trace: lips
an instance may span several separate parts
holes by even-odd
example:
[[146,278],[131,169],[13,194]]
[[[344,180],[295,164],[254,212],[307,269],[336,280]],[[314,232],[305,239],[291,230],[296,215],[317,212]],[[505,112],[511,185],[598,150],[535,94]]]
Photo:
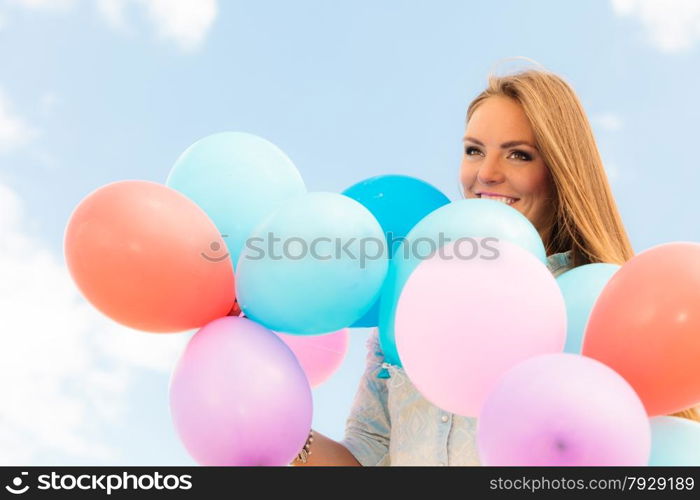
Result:
[[510,206],[514,205],[520,198],[516,198],[503,195],[487,193],[477,193],[477,196],[481,199],[489,199],[500,202],[505,203]]
[[485,192],[476,192],[475,194],[480,197],[483,195],[489,196],[510,198],[518,202],[519,198],[497,193]]

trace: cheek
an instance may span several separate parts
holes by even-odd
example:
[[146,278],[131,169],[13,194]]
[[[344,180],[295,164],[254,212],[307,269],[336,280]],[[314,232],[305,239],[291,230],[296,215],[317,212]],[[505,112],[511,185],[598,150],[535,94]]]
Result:
[[475,176],[474,173],[474,169],[470,168],[469,164],[465,161],[462,161],[460,168],[460,180],[463,187],[469,187],[473,184]]
[[532,198],[534,200],[544,200],[549,197],[551,181],[548,170],[543,165],[540,169],[536,169],[527,175],[521,176],[518,180],[518,188],[522,194]]

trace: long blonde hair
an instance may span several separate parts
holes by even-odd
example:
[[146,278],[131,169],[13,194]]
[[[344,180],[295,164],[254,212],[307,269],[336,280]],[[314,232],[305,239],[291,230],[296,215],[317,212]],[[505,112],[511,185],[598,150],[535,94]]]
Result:
[[572,265],[577,266],[588,263],[603,262],[621,264],[630,259],[634,253],[616,206],[590,126],[584,111],[576,95],[569,85],[558,76],[545,71],[528,70],[502,77],[490,76],[487,88],[472,101],[467,112],[467,122],[476,109],[484,100],[494,96],[510,97],[520,103],[533,129],[538,148],[552,176],[556,189],[549,241],[545,242],[547,255],[572,250]]
[[[533,129],[538,149],[548,167],[556,189],[549,229],[550,239],[545,242],[547,255],[572,250],[572,267],[601,262],[622,265],[635,255],[618,211],[589,122],[582,105],[572,88],[560,77],[547,71],[530,69],[503,76],[489,76],[487,88],[470,103],[467,113],[467,122],[483,101],[493,96],[510,97],[521,105]],[[697,408],[690,408],[672,415],[700,421]]]

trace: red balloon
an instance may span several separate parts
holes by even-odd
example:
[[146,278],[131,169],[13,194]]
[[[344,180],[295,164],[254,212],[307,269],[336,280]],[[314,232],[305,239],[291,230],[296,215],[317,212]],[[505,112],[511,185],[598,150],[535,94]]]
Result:
[[586,329],[582,354],[599,360],[614,369],[628,381],[640,396],[649,416],[664,415],[682,410],[700,402],[700,244],[685,242],[675,242],[656,246],[637,255],[623,265],[608,282],[592,309]]
[[219,231],[203,210],[181,193],[160,184],[144,181],[123,181],[110,184],[98,189],[82,200],[71,216],[66,229],[64,245],[65,256],[70,273],[83,295],[99,310],[117,322],[136,329],[152,332],[176,332],[198,328],[228,313],[234,304],[234,277],[231,261]]

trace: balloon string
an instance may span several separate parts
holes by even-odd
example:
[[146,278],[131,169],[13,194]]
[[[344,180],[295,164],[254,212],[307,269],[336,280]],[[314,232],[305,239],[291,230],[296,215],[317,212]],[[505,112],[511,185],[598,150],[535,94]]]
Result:
[[387,383],[393,388],[401,387],[405,381],[399,367],[386,362],[381,363],[382,370],[377,375],[378,378],[388,378],[392,379]]

